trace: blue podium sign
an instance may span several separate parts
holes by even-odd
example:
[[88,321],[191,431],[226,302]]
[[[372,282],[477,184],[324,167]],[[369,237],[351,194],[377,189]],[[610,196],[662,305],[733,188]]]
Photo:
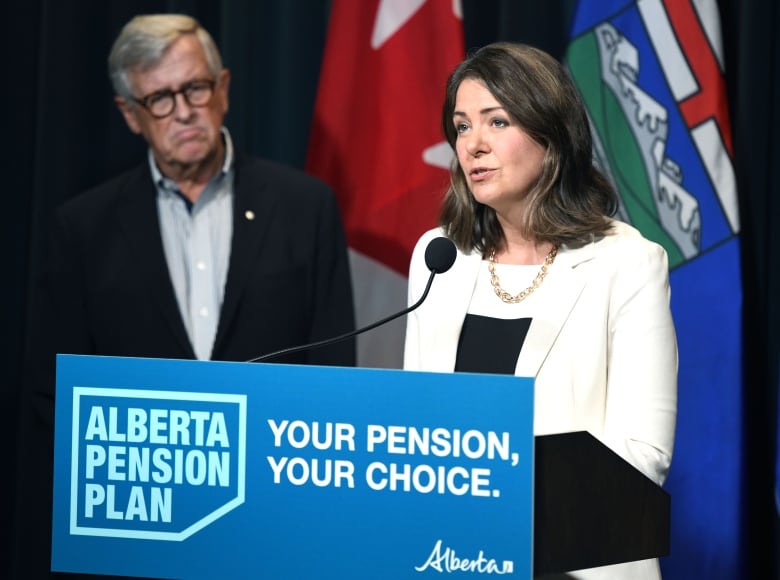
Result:
[[533,380],[501,375],[449,374],[350,368],[58,355],[57,372],[52,570],[160,578],[381,579],[421,578],[442,573],[531,578],[533,545]]

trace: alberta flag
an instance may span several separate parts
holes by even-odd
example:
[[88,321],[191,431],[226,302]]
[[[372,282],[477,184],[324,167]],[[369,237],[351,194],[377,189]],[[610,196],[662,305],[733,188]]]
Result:
[[[349,244],[358,327],[365,326],[405,308],[409,260],[416,240],[426,230],[436,226],[439,207],[449,182],[448,168],[453,155],[441,132],[441,112],[447,76],[464,57],[464,43],[459,0],[333,0],[305,170],[329,183],[337,192]],[[358,343],[359,366],[401,368],[405,322],[400,318],[391,324],[360,336]]]
[[741,545],[742,462],[741,295],[739,252],[739,225],[731,138],[724,83],[718,11],[714,0],[579,0],[565,60],[588,106],[594,132],[595,156],[619,190],[622,202],[620,218],[638,227],[649,238],[665,246],[670,258],[673,315],[678,333],[680,365],[677,433],[671,471],[665,487],[672,497],[671,554],[660,561],[665,580],[744,578]]

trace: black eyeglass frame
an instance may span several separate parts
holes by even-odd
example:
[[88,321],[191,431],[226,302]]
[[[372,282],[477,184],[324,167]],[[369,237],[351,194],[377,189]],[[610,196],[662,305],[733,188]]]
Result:
[[[184,84],[177,90],[165,89],[154,92],[139,98],[132,97],[132,101],[144,107],[153,118],[161,119],[170,116],[175,110],[177,103],[176,95],[182,94],[189,107],[202,107],[207,106],[213,96],[217,81],[210,79],[195,79]],[[163,114],[153,112],[149,101],[156,98],[159,99],[169,99],[170,104],[170,110]],[[195,103],[191,102],[192,91],[198,89],[203,89],[208,87],[208,97],[201,102]]]

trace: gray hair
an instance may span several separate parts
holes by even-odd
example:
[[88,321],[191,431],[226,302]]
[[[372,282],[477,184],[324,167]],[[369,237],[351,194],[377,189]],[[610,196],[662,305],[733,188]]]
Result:
[[219,51],[210,35],[197,20],[187,15],[175,14],[137,15],[125,25],[114,43],[108,58],[109,75],[115,94],[124,98],[131,102],[133,97],[127,73],[134,68],[142,72],[148,70],[156,65],[170,46],[183,35],[192,34],[196,36],[204,50],[210,71],[216,78],[222,69],[222,61]]

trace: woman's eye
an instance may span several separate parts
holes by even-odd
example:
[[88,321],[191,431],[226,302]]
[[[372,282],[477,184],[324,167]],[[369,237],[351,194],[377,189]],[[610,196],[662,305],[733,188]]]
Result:
[[462,123],[456,123],[455,125],[456,131],[458,134],[463,133],[468,130],[468,126],[466,124]]
[[504,127],[509,126],[509,122],[504,119],[494,119],[492,124],[496,127]]

